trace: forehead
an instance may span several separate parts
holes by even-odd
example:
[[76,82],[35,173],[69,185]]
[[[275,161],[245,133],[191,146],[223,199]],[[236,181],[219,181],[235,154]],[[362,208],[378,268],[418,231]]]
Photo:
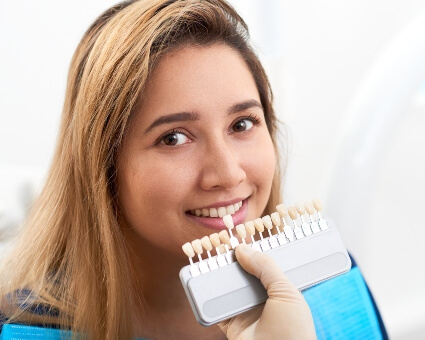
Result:
[[140,99],[141,107],[145,109],[154,106],[158,109],[163,106],[179,109],[181,105],[198,107],[203,105],[207,105],[214,101],[216,105],[224,102],[243,99],[260,99],[254,79],[248,66],[239,52],[224,44],[215,44],[210,46],[195,46],[189,45],[173,50],[162,57],[152,71]]

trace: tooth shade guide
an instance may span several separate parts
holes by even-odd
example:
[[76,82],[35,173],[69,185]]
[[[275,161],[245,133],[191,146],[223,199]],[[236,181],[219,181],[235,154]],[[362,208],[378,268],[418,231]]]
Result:
[[230,214],[223,216],[223,221],[225,225],[228,229],[230,234],[230,243],[232,247],[233,248],[234,248],[239,245],[239,242],[236,237],[234,237],[232,230],[234,227],[234,225],[232,217]]
[[255,234],[255,226],[253,221],[249,221],[245,222],[245,227],[248,234],[252,236]]
[[299,203],[299,204],[296,205],[296,209],[300,217],[301,223],[301,227],[303,232],[305,236],[308,236],[312,234],[312,232],[309,225],[306,222],[303,215],[305,214],[305,209],[303,205]]
[[304,206],[305,210],[309,217],[310,221],[310,228],[313,234],[314,234],[320,231],[320,229],[318,223],[314,221],[313,216],[315,211],[313,207],[312,203],[305,203]]
[[199,239],[195,239],[197,240],[192,241],[192,245],[193,249],[198,256],[202,254],[203,253],[203,249],[201,241]]
[[321,230],[325,230],[328,229],[328,225],[326,221],[323,219],[322,218],[320,212],[322,209],[321,201],[317,199],[313,201],[313,205],[317,212],[319,219],[318,223]]
[[278,228],[281,224],[281,218],[278,212],[273,212],[270,216],[273,223],[276,227],[279,232],[279,228]]
[[[201,268],[203,260],[201,256],[205,250],[208,256],[208,261],[204,258],[204,266],[211,258],[215,262],[207,265],[211,269],[217,269],[216,263],[220,267],[235,262],[233,249],[240,243],[251,244],[252,247],[260,251],[267,251],[271,249],[297,240],[319,232],[328,228],[326,220],[321,219],[318,211],[319,220],[315,220],[311,213],[316,213],[313,207],[313,203],[306,203],[286,208],[282,203],[276,207],[276,212],[236,226],[237,238],[233,235],[232,231],[235,227],[231,214],[223,215],[223,221],[227,229],[221,231],[204,237],[200,240],[195,240],[191,243],[185,244],[183,249],[191,264],[193,256],[197,254],[200,262],[195,264],[202,272],[209,271]],[[258,232],[260,236],[260,241],[255,241],[255,234]],[[266,227],[269,236],[261,235]],[[211,256],[211,249],[215,248],[215,256]],[[306,212],[309,216],[309,222],[306,222]],[[248,234],[251,240],[247,241]],[[273,227],[277,228],[274,233]],[[235,206],[240,206],[236,202]],[[299,216],[300,223],[297,222]],[[188,257],[189,253],[192,257]],[[220,264],[220,257],[222,261]]]
[[213,247],[217,248],[220,244],[221,243],[218,233],[214,233],[209,236],[211,242],[213,246]]
[[320,200],[318,199],[313,200],[313,205],[317,212],[320,212],[322,209],[322,205]]
[[255,226],[253,221],[248,221],[246,222],[245,223],[245,227],[247,232],[250,236],[252,243],[252,247],[255,249],[260,250],[259,246],[256,242],[254,238],[255,232]]
[[188,256],[190,264],[190,270],[192,277],[194,277],[200,275],[201,273],[199,270],[198,266],[196,266],[193,262],[192,257],[196,256],[192,246],[190,242],[186,242],[182,247],[184,253]]
[[300,216],[303,216],[301,215],[305,214],[305,210],[304,206],[300,203],[298,203],[297,205],[296,203],[296,207],[295,205],[297,211]]
[[239,224],[236,226],[236,230],[238,235],[241,239],[244,244],[246,244],[245,237],[246,239],[247,235],[246,229],[244,224]]
[[312,217],[313,216],[315,211],[313,207],[313,204],[311,203],[305,203],[305,210],[306,210],[310,217],[311,219]]
[[289,207],[288,212],[288,213],[290,217],[293,221],[297,220],[298,216],[298,212],[296,208],[294,207]]
[[203,236],[205,237],[201,238],[201,243],[204,249],[208,252],[212,250],[213,248],[212,244],[209,237],[207,236]]
[[265,215],[267,216],[262,217],[262,221],[265,227],[270,230],[274,227],[273,226],[271,218],[269,215]]
[[182,247],[182,249],[186,256],[191,260],[191,258],[195,256],[195,253],[192,246],[190,242],[186,242]]
[[269,236],[268,241],[268,242],[272,249],[278,246],[278,243],[275,237],[273,236],[271,230],[272,232],[273,225],[272,221],[269,215],[266,215],[262,217],[262,220],[263,224],[267,230]]
[[[263,287],[246,283],[251,280],[251,276],[241,269],[238,263],[232,263],[223,270],[219,269],[205,275],[192,278],[188,266],[184,267],[180,273],[181,280],[196,317],[199,322],[206,326],[234,317],[241,311],[253,306],[252,301],[252,296],[257,296],[261,289],[261,294],[265,297],[257,303],[263,303],[268,297]],[[336,228],[331,221],[327,220],[329,224],[329,229],[317,235],[312,235],[301,240],[295,240],[292,244],[284,245],[272,250],[268,253],[278,264],[284,272],[291,271],[291,280],[300,291],[328,279],[344,273],[350,270],[351,264],[350,259]],[[207,311],[207,304],[217,299],[226,302],[224,307],[212,312],[209,306]],[[293,227],[288,215],[287,221],[289,226]],[[228,312],[233,310],[237,313]]]
[[298,212],[296,208],[294,207],[289,207],[288,209],[288,213],[290,217],[293,222],[294,227],[293,231],[295,235],[296,239],[300,239],[304,237],[304,235],[302,229],[297,225],[296,221],[298,218]]
[[227,263],[223,255],[221,255],[225,252],[224,245],[221,244],[220,238],[218,233],[214,233],[210,235],[209,238],[212,244],[216,251],[216,257],[217,263],[219,267],[222,267],[227,265]]
[[213,248],[209,237],[207,236],[203,236],[205,237],[201,238],[201,243],[203,247],[206,251],[208,256],[208,266],[210,270],[214,270],[218,268],[218,265],[216,259],[212,257],[211,253],[210,252]]
[[272,223],[274,224],[277,231],[277,240],[280,246],[281,245],[288,243],[287,242],[283,231],[282,234],[279,228],[281,225],[281,218],[278,212],[274,212],[270,215]]
[[264,230],[264,224],[261,218],[258,218],[254,220],[254,223],[255,227],[259,233],[262,233]]
[[234,257],[232,255],[229,250],[230,240],[229,236],[226,230],[223,230],[219,232],[220,239],[224,245],[226,250],[225,258],[229,264],[235,261]]
[[264,231],[264,224],[262,219],[260,218],[258,218],[254,220],[254,223],[255,227],[259,233],[260,237],[260,246],[263,252],[266,251],[270,250],[271,248],[270,244],[268,240],[263,238],[262,232]]
[[223,230],[218,233],[220,240],[223,244],[228,245],[230,244],[230,240],[228,232],[225,230]]
[[280,218],[284,218],[288,215],[288,211],[285,205],[284,204],[280,204],[276,206],[276,209],[279,214],[282,217]]

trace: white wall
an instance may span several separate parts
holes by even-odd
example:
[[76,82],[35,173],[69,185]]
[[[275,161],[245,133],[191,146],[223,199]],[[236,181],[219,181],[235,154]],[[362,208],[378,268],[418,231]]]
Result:
[[[423,0],[364,0],[352,1],[330,0],[233,0],[232,2],[249,24],[254,41],[267,68],[274,88],[278,115],[289,125],[291,153],[286,190],[287,201],[291,203],[320,196],[331,205],[325,207],[325,213],[348,209],[332,201],[329,190],[333,177],[334,158],[342,141],[340,132],[346,121],[354,98],[373,71],[377,61],[399,33],[409,25],[425,7]],[[44,175],[53,151],[63,98],[67,69],[72,53],[85,29],[100,12],[115,2],[102,0],[62,2],[51,0],[0,0],[0,220],[20,220],[25,193],[34,191]],[[384,147],[381,153],[380,174],[372,186],[364,187],[364,199],[371,208],[367,212],[355,206],[350,208],[358,215],[359,231],[340,216],[337,222],[347,246],[357,259],[376,297],[392,339],[425,339],[425,313],[418,301],[425,302],[425,265],[425,248],[421,245],[425,235],[424,223],[420,217],[423,200],[425,162],[423,157],[425,117],[425,87],[412,92],[411,98],[404,107],[402,117],[392,139]]]

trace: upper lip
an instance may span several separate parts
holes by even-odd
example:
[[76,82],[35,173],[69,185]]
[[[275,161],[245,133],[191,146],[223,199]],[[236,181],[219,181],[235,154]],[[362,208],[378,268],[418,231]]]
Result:
[[218,202],[208,205],[191,209],[188,210],[203,209],[208,209],[213,208],[226,207],[247,199],[250,196],[248,196],[244,198],[237,198],[230,200]]

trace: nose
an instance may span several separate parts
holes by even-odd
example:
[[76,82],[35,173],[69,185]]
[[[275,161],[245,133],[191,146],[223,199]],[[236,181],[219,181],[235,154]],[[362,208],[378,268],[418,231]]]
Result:
[[234,188],[247,179],[246,173],[243,167],[243,156],[248,150],[240,150],[225,143],[215,143],[208,147],[202,159],[202,168],[200,176],[200,187],[204,190],[209,190],[222,189],[229,190]]

